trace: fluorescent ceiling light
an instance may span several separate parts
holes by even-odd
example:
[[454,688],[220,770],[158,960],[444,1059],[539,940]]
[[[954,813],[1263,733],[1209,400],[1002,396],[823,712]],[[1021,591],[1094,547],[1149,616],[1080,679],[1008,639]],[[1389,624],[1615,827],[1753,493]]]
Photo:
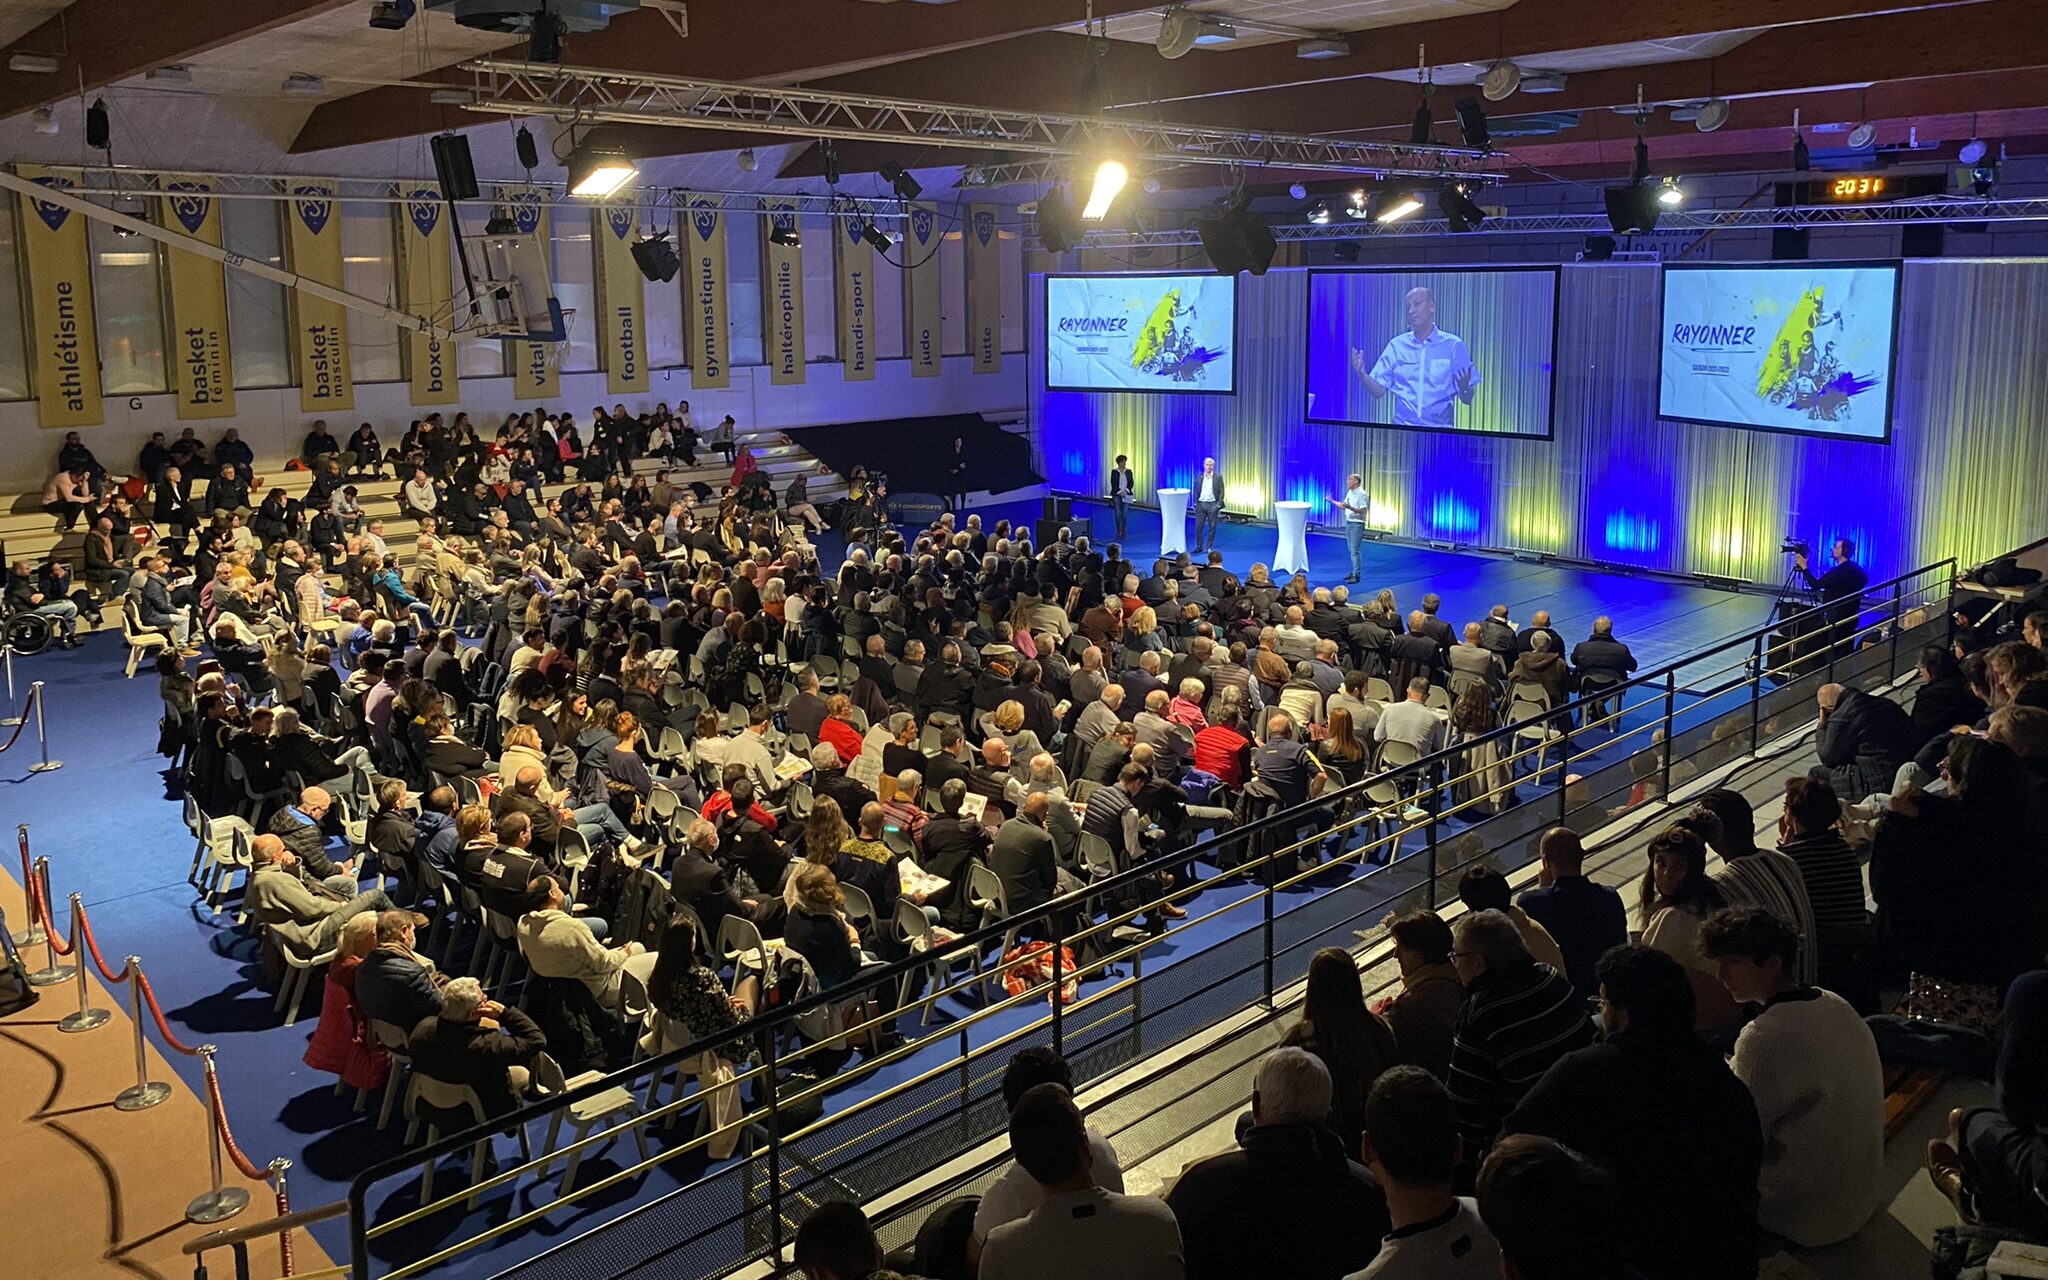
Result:
[[1083,220],[1100,221],[1107,215],[1110,205],[1128,182],[1128,170],[1120,161],[1106,160],[1098,166],[1090,194],[1081,214]]
[[430,102],[435,105],[465,105],[472,101],[472,91],[459,88],[434,89],[430,95]]
[[1405,192],[1389,197],[1375,215],[1375,221],[1382,224],[1391,223],[1410,216],[1424,208],[1423,201],[1412,193]]
[[283,81],[281,88],[284,93],[299,96],[322,96],[327,92],[324,80],[318,76],[304,73],[295,73],[290,75]]
[[54,75],[60,70],[59,58],[51,55],[27,53],[14,53],[9,57],[8,68],[11,72]]
[[585,142],[577,146],[571,154],[569,165],[569,194],[576,197],[601,199],[612,195],[637,175],[637,164],[617,144]]
[[190,83],[193,79],[190,67],[183,64],[172,64],[151,69],[146,74],[146,79],[150,81],[169,83]]
[[1340,38],[1329,38],[1308,40],[1298,44],[1295,51],[1297,58],[1305,60],[1325,60],[1348,56],[1350,52],[1348,41]]

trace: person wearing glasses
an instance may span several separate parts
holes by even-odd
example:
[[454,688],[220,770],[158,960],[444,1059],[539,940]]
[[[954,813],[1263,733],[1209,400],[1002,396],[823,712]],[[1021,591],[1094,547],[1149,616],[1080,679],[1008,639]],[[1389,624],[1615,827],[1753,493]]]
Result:
[[1533,959],[1512,919],[1499,911],[1489,910],[1461,916],[1453,926],[1452,965],[1468,996],[1454,1033],[1447,1081],[1467,1154],[1475,1155],[1491,1144],[1505,1119],[1552,1063],[1567,1053],[1593,1043],[1595,1035],[1584,1000],[1565,976]]

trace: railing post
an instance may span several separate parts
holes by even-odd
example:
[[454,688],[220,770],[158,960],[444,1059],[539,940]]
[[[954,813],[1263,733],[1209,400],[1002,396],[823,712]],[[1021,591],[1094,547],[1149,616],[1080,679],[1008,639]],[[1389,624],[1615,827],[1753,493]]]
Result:
[[1672,761],[1675,750],[1675,668],[1666,672],[1663,724],[1664,736],[1661,766],[1661,794],[1666,803],[1670,802]]
[[149,1081],[144,1018],[145,1008],[141,985],[140,958],[132,955],[126,958],[126,968],[131,1000],[131,1014],[134,1025],[134,1042],[136,1069],[136,1083],[116,1097],[115,1108],[124,1111],[139,1111],[155,1106],[170,1096],[171,1088],[167,1083]]
[[1263,888],[1262,897],[1262,959],[1264,986],[1264,1003],[1269,1010],[1273,1007],[1276,985],[1275,979],[1274,910],[1276,849],[1269,848],[1261,860]]
[[[76,965],[60,963],[58,951],[55,944],[57,940],[52,929],[45,933],[46,962],[43,968],[28,975],[29,984],[37,987],[52,986],[72,978]],[[48,914],[50,899],[50,878],[47,857],[37,857],[34,868],[42,909],[39,916]],[[74,933],[74,954],[77,940]]]
[[1062,1000],[1060,999],[1063,977],[1060,967],[1060,960],[1064,947],[1064,924],[1066,918],[1063,913],[1055,913],[1050,920],[1052,928],[1051,956],[1052,978],[1049,1000],[1051,1011],[1051,1046],[1054,1052],[1064,1057]]
[[6,690],[6,706],[9,713],[4,717],[0,717],[0,726],[12,726],[20,724],[23,718],[16,697],[14,680],[12,672],[12,657],[13,649],[10,642],[0,646],[0,665],[4,665]]
[[62,761],[51,760],[49,756],[44,709],[44,682],[39,680],[32,683],[30,692],[35,704],[36,726],[38,734],[41,758],[39,762],[30,766],[30,772],[48,772],[62,768]]
[[27,908],[28,928],[13,934],[11,939],[17,947],[33,946],[46,940],[34,907],[37,885],[33,861],[30,855],[29,836],[29,824],[21,822],[18,826],[18,838],[22,862],[23,884]]
[[1898,661],[1903,612],[1903,580],[1894,582],[1890,630],[1891,636],[1888,672],[1888,679],[1896,679],[1898,672]]
[[1764,650],[1764,634],[1759,634],[1754,641],[1750,698],[1750,716],[1749,753],[1754,756],[1758,751],[1760,744],[1760,710],[1763,684],[1765,680]]
[[[1429,865],[1426,899],[1430,908],[1435,909],[1439,903],[1438,887],[1439,869],[1439,838],[1437,808],[1425,805],[1426,821],[1425,826]],[[1442,764],[1440,760],[1432,768],[1432,782],[1440,786]]]
[[772,1028],[765,1037],[764,1073],[767,1089],[769,1136],[767,1144],[768,1193],[771,1222],[770,1238],[774,1257],[779,1257],[784,1246],[780,1148],[783,1136],[779,1110],[779,1085],[777,1077],[776,1037]]

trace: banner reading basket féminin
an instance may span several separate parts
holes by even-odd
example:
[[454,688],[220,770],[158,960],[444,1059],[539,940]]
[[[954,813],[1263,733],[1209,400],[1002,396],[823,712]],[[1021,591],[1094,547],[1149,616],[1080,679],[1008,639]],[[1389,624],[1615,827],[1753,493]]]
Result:
[[872,380],[875,376],[874,254],[871,245],[861,236],[862,222],[859,218],[834,218],[837,269],[835,290],[838,321],[838,352],[843,380]]
[[721,389],[730,386],[730,334],[728,316],[728,262],[726,230],[718,198],[701,196],[689,199],[683,234],[688,246],[683,258],[686,275],[687,321],[691,328],[692,384],[695,389]]
[[[765,353],[772,385],[799,385],[806,380],[806,352],[802,250],[800,243],[780,244],[764,237],[765,267],[762,275]],[[770,199],[765,204],[770,232],[784,231],[795,235],[799,225],[797,207],[793,202]]]
[[[236,405],[229,337],[225,267],[215,260],[173,248],[166,253],[171,319],[169,350],[172,389],[176,397],[176,416],[181,419],[208,419],[234,416]],[[219,201],[213,197],[214,183],[210,177],[161,181],[163,222],[217,248],[223,243]]]
[[938,251],[944,235],[934,205],[914,203],[909,206],[905,241],[902,245],[904,281],[905,347],[912,377],[936,377],[942,374],[942,296]]
[[645,329],[644,280],[631,254],[638,216],[633,206],[599,206],[592,210],[593,234],[600,244],[600,323],[598,327],[609,395],[642,394],[650,390]]
[[[406,311],[447,325],[454,321],[449,211],[436,188],[420,186],[406,189],[398,212],[400,257]],[[410,370],[411,403],[417,407],[460,403],[455,344],[414,330],[407,335]]]
[[[30,342],[40,427],[65,429],[101,424],[104,420],[90,272],[90,253],[85,219],[56,204],[23,198],[18,203],[23,249],[28,265]],[[76,185],[71,179],[58,177],[45,168],[17,165],[19,176],[62,190]]]
[[[526,400],[554,399],[559,396],[559,371],[548,359],[551,343],[513,341],[506,344],[510,358],[515,399]],[[541,190],[500,186],[493,189],[493,199],[513,222],[518,235],[534,238],[541,246],[544,260],[551,260],[549,249],[551,230],[548,207]]]
[[[315,415],[354,408],[345,309],[338,304],[297,289],[289,291],[294,318],[295,360],[302,412]],[[335,189],[332,183],[303,182],[292,185],[288,221],[288,245],[292,270],[302,277],[337,289],[343,286],[341,231]]]
[[974,205],[969,207],[968,225],[965,238],[965,259],[968,288],[967,308],[969,349],[975,374],[997,372],[1001,366],[1001,288],[1000,245],[995,206]]

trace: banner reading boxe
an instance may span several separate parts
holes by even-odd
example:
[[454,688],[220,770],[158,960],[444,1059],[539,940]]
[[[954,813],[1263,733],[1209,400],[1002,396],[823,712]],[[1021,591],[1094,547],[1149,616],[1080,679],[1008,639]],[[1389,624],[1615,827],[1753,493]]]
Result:
[[[310,414],[354,409],[345,312],[340,304],[292,289],[296,363],[302,412]],[[292,186],[288,241],[292,271],[308,279],[337,289],[343,286],[341,231],[332,183],[304,182]]]
[[[206,419],[232,416],[236,410],[228,327],[226,284],[222,263],[198,255],[173,249],[167,255],[171,317],[170,360],[177,418]],[[215,188],[211,178],[162,181],[165,220],[195,238],[217,247],[223,242],[218,200],[211,197]]]
[[912,377],[934,377],[942,374],[942,297],[938,251],[943,235],[934,205],[915,203],[909,206],[907,236],[902,246],[904,258],[904,301],[906,346]]
[[[806,354],[802,252],[800,243],[780,244],[766,238],[763,278],[766,349],[771,385],[798,385],[806,380]],[[766,203],[770,231],[798,232],[798,208],[793,202],[769,199]]]
[[649,390],[643,279],[630,251],[636,224],[636,213],[630,205],[593,208],[593,234],[600,244],[601,323],[599,327],[609,395],[641,394]]
[[996,210],[993,206],[975,205],[969,208],[969,222],[965,244],[965,257],[968,286],[967,309],[969,348],[975,374],[1000,371],[1002,357],[1000,335],[1001,313],[1001,279],[999,234],[996,225]]
[[[423,186],[406,189],[400,208],[400,256],[406,309],[411,313],[449,323],[454,317],[448,217],[438,189]],[[410,364],[411,404],[423,406],[459,403],[454,344],[416,331],[407,335]]]
[[695,389],[721,389],[729,386],[730,340],[727,307],[728,269],[726,232],[717,197],[694,197],[688,201],[685,234],[689,249],[685,257],[688,323],[691,331],[692,384]]
[[[22,201],[23,250],[27,261],[39,426],[68,429],[104,422],[90,270],[90,255],[85,219],[60,206],[42,201]],[[76,184],[41,167],[16,166],[21,177],[62,190]]]
[[843,380],[872,380],[875,376],[874,257],[872,247],[861,236],[862,224],[859,218],[839,218],[834,220],[837,257],[836,301],[838,317],[838,342]]
[[[559,371],[549,358],[551,344],[535,342],[508,342],[510,364],[514,377],[514,397],[521,400],[550,399],[559,395]],[[493,198],[513,222],[518,235],[535,238],[551,262],[551,228],[547,204],[539,190],[500,186],[493,189]]]

